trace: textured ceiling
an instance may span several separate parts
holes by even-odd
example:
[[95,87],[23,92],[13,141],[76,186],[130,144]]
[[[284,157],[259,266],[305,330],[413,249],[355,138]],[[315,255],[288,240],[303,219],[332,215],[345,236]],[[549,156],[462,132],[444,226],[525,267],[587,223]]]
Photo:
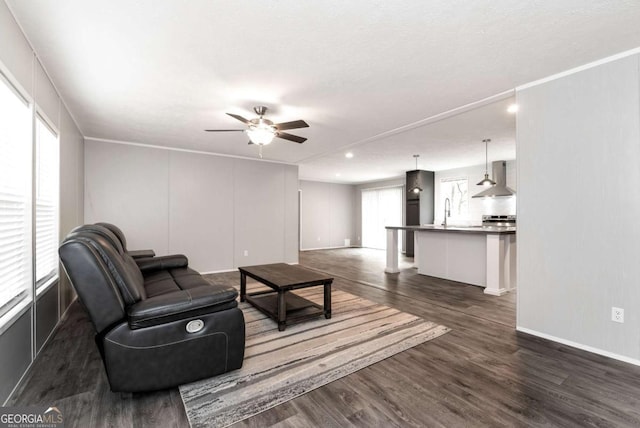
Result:
[[[273,121],[306,120],[311,128],[291,132],[309,138],[303,145],[277,139],[263,151],[266,159],[300,164],[302,178],[355,182],[391,176],[411,167],[414,153],[420,153],[426,168],[439,169],[485,162],[480,140],[486,136],[495,140],[495,152],[514,158],[513,119],[505,120],[499,107],[481,107],[498,115],[494,119],[479,111],[480,120],[448,119],[384,137],[375,137],[452,109],[507,91],[513,87],[616,53],[640,46],[640,3],[636,1],[601,1],[571,0],[518,2],[510,0],[372,1],[268,1],[216,2],[208,0],[7,0],[10,7],[86,137],[181,148],[257,158],[257,147],[246,145],[246,136],[240,133],[204,133],[205,128],[239,128],[241,124],[223,113],[230,112],[253,118],[251,107],[260,104],[270,106]],[[343,152],[348,145],[358,155],[344,165]],[[491,121],[506,127],[489,126]]]
[[[492,139],[487,148],[489,161],[515,159],[515,116],[506,110],[514,101],[514,97],[503,100],[450,117],[365,143],[353,145],[348,148],[307,160],[300,167],[300,178],[313,180],[356,183],[400,176],[406,171],[415,169],[416,165],[413,155],[418,154],[418,169],[438,171],[485,163],[485,146],[482,140],[486,138]],[[349,159],[344,156],[348,152],[352,153],[354,158]]]

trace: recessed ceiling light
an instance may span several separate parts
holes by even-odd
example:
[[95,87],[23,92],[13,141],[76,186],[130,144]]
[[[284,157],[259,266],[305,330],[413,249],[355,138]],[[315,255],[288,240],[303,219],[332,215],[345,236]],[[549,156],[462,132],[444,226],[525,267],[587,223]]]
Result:
[[512,104],[508,107],[507,111],[510,113],[516,113],[518,110],[518,105],[516,104]]
[[335,175],[336,177],[340,177],[342,175],[340,173],[336,173]]
[[352,152],[347,152],[345,155],[346,158],[350,159],[354,157],[354,156]]

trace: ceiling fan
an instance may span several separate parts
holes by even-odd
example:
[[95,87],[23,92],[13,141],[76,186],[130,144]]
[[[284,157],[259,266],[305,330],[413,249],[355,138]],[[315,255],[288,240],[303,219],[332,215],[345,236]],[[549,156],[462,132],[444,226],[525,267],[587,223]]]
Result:
[[247,125],[247,129],[207,129],[206,132],[246,132],[250,140],[249,144],[256,144],[260,146],[270,144],[275,137],[299,143],[306,142],[306,138],[290,134],[282,131],[292,129],[304,128],[309,126],[305,121],[299,120],[275,124],[270,120],[263,117],[267,110],[266,106],[257,106],[253,108],[258,117],[250,120],[238,115],[230,113],[225,113]]

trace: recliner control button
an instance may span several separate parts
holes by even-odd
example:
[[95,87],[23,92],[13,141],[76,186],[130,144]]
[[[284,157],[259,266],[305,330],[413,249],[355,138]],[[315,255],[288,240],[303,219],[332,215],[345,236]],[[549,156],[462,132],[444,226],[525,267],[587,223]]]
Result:
[[189,322],[186,326],[186,331],[189,333],[194,333],[198,332],[203,329],[204,325],[203,321],[199,319],[197,319]]

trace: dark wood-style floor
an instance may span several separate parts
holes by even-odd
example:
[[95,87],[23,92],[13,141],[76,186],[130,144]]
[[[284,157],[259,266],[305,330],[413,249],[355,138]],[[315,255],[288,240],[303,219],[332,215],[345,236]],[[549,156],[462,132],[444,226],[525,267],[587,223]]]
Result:
[[[515,293],[500,297],[485,296],[480,288],[418,275],[406,259],[401,262],[401,273],[393,275],[384,274],[384,252],[364,249],[344,249],[300,253],[300,264],[335,275],[334,287],[450,327],[452,331],[436,339],[406,351],[235,425],[239,427],[347,427],[440,426],[444,427],[481,426],[493,427],[536,426],[580,427],[589,426],[640,426],[640,368],[541,339],[515,332]],[[80,305],[76,303],[37,360],[9,405],[56,405],[63,411],[66,426],[181,427],[189,425],[177,389],[149,394],[111,394],[92,336],[91,326]],[[227,273],[214,276],[221,282],[239,282],[238,273]]]

